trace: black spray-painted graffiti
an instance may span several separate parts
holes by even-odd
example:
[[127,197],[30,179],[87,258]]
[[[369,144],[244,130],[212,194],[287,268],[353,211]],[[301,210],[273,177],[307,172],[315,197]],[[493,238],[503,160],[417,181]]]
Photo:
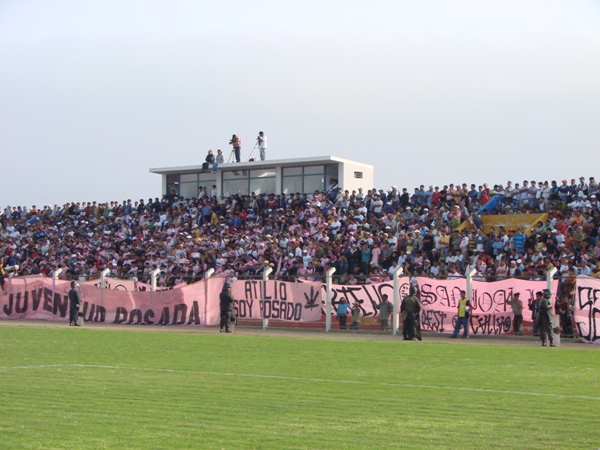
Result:
[[[505,313],[510,310],[510,306],[506,302],[512,298],[515,290],[511,288],[491,290],[489,285],[484,289],[472,288],[472,300],[474,310],[484,313]],[[460,299],[460,288],[455,286],[447,286],[438,284],[434,285],[432,284],[424,283],[420,285],[421,295],[421,302],[423,306],[434,306],[454,309],[458,308],[458,303]],[[533,299],[535,295],[534,289],[526,289],[525,291],[519,290],[523,303],[526,304],[529,299]]]
[[[155,322],[156,314],[153,309],[133,309],[129,311],[123,307],[117,307],[114,316],[112,323],[125,324],[188,325],[200,325],[200,319],[198,301],[193,301],[190,308],[184,303],[178,304],[168,307],[163,307],[159,321]],[[19,292],[9,295],[6,303],[2,308],[2,312],[8,317],[16,315],[35,312],[41,309],[54,315],[63,318],[67,316],[69,303],[67,295],[62,295],[47,288],[40,288],[29,291]],[[83,300],[83,310],[84,320],[88,322],[98,322],[103,323],[107,321],[107,312],[105,307]]]
[[[382,283],[370,285],[332,285],[332,295],[331,300],[334,310],[337,311],[337,306],[344,298],[350,305],[357,301],[362,311],[361,315],[364,317],[375,317],[379,315],[379,311],[375,306],[381,304],[383,294],[388,294],[388,300],[392,302],[394,289],[392,283]],[[405,282],[399,285],[400,295],[401,299],[408,293],[409,287],[409,283]],[[325,289],[325,284],[322,288]]]
[[244,282],[243,294],[244,298],[240,299],[234,301],[234,308],[236,316],[243,319],[276,319],[299,322],[303,320],[303,309],[308,309],[312,311],[314,308],[321,307],[319,290],[311,287],[309,292],[304,292],[304,297],[305,303],[294,301],[292,293],[288,291],[289,283],[270,280],[266,281],[258,280],[248,280]]
[[57,293],[48,288],[40,288],[27,291],[8,294],[7,304],[3,305],[2,311],[6,316],[10,316],[14,314],[20,314],[38,311],[41,304],[42,310],[46,311],[64,318],[67,314],[68,310],[68,296]]
[[444,322],[448,316],[446,312],[435,310],[423,309],[421,312],[421,328],[422,330],[438,332],[443,333],[445,330],[444,326]]
[[511,316],[500,316],[493,314],[488,314],[484,315],[474,315],[470,317],[470,327],[474,335],[494,335],[507,333],[511,330],[512,324]]
[[577,308],[584,313],[584,318],[576,316],[576,324],[578,332],[582,339],[595,343],[600,341],[600,330],[597,328],[600,321],[600,289],[584,286],[577,286],[576,295]]
[[[163,307],[158,322],[155,322],[156,315],[153,309],[142,310],[137,308],[130,311],[123,307],[117,307],[113,323],[121,324],[162,325],[200,325],[200,318],[198,301],[193,301],[190,308],[184,303],[176,304],[171,307]],[[106,314],[103,307],[101,306],[84,302],[83,312],[85,321],[104,322],[106,318]]]
[[[512,310],[507,302],[512,298],[515,291],[513,287],[499,287],[493,290],[494,284],[486,284],[484,289],[472,288],[472,295],[473,312],[469,320],[470,328],[473,334],[487,335],[509,333],[512,328]],[[456,323],[458,305],[461,297],[460,293],[461,287],[439,284],[422,283],[420,287],[421,301],[423,308],[421,315],[421,325],[423,330],[439,332],[443,332],[448,329],[452,330]],[[531,288],[519,289],[524,305],[535,296],[535,289]]]

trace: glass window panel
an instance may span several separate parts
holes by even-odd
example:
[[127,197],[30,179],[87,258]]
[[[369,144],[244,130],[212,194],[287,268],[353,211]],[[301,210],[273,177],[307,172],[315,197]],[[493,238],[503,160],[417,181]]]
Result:
[[335,165],[331,164],[326,166],[326,173],[328,177],[332,177],[333,178],[338,179],[338,165]]
[[248,194],[248,179],[242,180],[228,180],[223,182],[223,195],[227,197],[228,196],[237,194],[244,195]]
[[198,195],[198,185],[197,181],[192,183],[182,183],[179,185],[180,187],[179,195],[184,197],[185,198],[196,198]]
[[229,179],[233,180],[234,179],[247,178],[248,176],[248,170],[235,170],[233,171],[223,171],[223,179]]
[[180,176],[180,180],[178,180],[182,183],[187,182],[192,182],[197,181],[198,177],[198,173],[194,173],[192,174],[181,174]]
[[200,174],[199,175],[199,181],[202,183],[210,183],[211,185],[216,183],[216,175],[211,173],[202,173]]
[[179,179],[180,175],[178,174],[170,174],[172,175],[167,175],[167,184],[171,184],[179,182]]
[[302,192],[302,184],[303,176],[294,176],[292,177],[285,177],[282,181],[282,185],[283,193],[288,194],[294,194],[298,192]]
[[275,193],[275,178],[260,178],[256,179],[250,179],[250,192],[254,192],[258,195],[259,194],[270,194]]
[[170,194],[174,192],[177,195],[179,195],[179,184],[178,182],[174,182],[172,183],[168,183],[167,186],[166,194]]
[[323,175],[310,175],[304,177],[304,188],[303,193],[312,193],[317,190],[320,191],[324,190],[324,179]]
[[284,167],[283,170],[283,176],[296,175],[302,175],[302,167]]
[[320,165],[321,166],[308,166],[304,167],[304,174],[323,174],[324,172],[324,166]]
[[275,169],[271,168],[266,168],[268,169],[264,169],[252,170],[250,172],[250,177],[253,178],[260,178],[275,177],[276,173]]

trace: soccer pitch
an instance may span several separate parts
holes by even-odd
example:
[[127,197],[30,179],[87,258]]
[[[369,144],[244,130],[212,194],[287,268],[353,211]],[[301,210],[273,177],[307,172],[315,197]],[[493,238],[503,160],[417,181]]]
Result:
[[268,332],[221,334],[213,330],[178,332],[157,328],[155,332],[91,328],[0,326],[0,406],[2,413],[0,428],[3,448],[422,448],[595,448],[600,446],[600,429],[597,412],[600,408],[600,352],[590,348],[542,348],[537,346],[473,345],[462,342],[404,342],[398,339],[332,339],[282,337]]

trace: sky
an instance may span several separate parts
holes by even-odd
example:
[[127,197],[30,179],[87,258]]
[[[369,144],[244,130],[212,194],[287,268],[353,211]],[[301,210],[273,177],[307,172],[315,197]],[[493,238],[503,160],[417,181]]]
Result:
[[242,160],[247,160],[259,130],[268,136],[268,159],[331,155],[374,165],[375,187],[380,188],[464,183],[489,184],[600,176],[600,2],[596,0],[362,0],[245,1],[113,0],[0,0],[0,207],[57,204],[73,201],[107,201],[155,197],[161,194],[161,176],[149,173],[151,168],[202,164],[208,149],[222,148],[227,157],[231,150],[227,143],[234,132],[242,138]]

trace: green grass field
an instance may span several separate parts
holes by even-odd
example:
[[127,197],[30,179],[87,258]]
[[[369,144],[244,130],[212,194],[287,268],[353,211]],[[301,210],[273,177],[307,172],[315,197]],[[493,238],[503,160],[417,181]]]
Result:
[[298,338],[236,334],[147,332],[4,326],[0,328],[0,432],[2,448],[425,448],[600,448],[600,354],[596,350],[446,343]]

